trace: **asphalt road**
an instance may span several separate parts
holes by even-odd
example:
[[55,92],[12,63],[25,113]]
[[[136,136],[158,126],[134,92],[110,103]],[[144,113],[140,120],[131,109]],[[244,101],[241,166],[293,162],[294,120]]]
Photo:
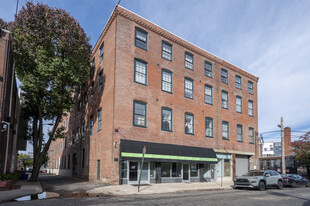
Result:
[[310,187],[306,188],[302,186],[297,188],[285,188],[281,190],[275,189],[267,189],[266,191],[250,190],[232,190],[210,191],[198,191],[179,193],[148,195],[139,195],[116,197],[105,197],[83,198],[55,198],[51,199],[17,202],[4,203],[4,205],[14,205],[39,206],[43,205],[46,206],[59,205],[63,206],[68,205],[89,205],[87,206],[96,205],[188,205],[221,206],[229,206],[233,205],[242,206],[280,206],[284,205],[295,206],[310,206]]

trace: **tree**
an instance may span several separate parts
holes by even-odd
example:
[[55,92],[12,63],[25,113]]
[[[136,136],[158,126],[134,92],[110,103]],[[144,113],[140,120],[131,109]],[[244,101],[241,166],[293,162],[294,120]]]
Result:
[[310,177],[310,131],[299,137],[299,140],[292,142],[293,152],[295,153],[295,157],[297,161],[299,161],[300,164],[306,167],[308,176]]
[[23,164],[23,168],[25,169],[26,167],[31,166],[33,165],[33,161],[31,157],[29,155],[25,154],[19,154],[18,156],[18,160],[21,160]]
[[[58,138],[65,138],[64,127],[59,127],[62,118],[70,109],[75,104],[73,95],[74,90],[87,82],[90,68],[90,60],[91,46],[88,38],[78,22],[65,11],[61,9],[53,8],[41,3],[34,4],[28,1],[25,6],[21,9],[15,19],[14,38],[14,50],[15,66],[18,77],[22,84],[21,89],[25,101],[23,107],[25,116],[29,121],[29,126],[28,136],[32,143],[34,155],[33,160],[33,170],[30,181],[37,181],[40,168],[47,154],[50,144]],[[48,121],[54,123],[53,127],[48,133],[47,141],[44,141],[43,125]]]

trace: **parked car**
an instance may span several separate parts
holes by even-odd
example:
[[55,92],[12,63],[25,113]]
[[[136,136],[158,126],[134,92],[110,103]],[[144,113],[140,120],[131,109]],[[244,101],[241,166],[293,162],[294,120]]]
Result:
[[289,174],[285,175],[282,175],[283,179],[283,185],[286,186],[290,186],[294,188],[297,186],[304,186],[309,187],[310,185],[310,181],[307,179],[302,177],[302,176],[295,174]]
[[252,170],[247,173],[234,179],[234,188],[251,188],[258,189],[262,191],[266,189],[266,187],[270,187],[274,186],[278,188],[278,189],[282,189],[283,187],[283,180],[281,175],[275,171],[273,170],[265,170],[267,171],[259,170]]

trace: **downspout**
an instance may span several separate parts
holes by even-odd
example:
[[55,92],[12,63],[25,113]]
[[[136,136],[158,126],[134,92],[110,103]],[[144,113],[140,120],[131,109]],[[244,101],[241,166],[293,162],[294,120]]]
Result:
[[[15,74],[15,69],[13,64],[12,78],[11,81],[10,101],[9,106],[9,120],[10,120],[9,122],[7,135],[6,154],[5,158],[4,173],[6,173],[8,157],[9,140],[11,121],[12,105],[12,100],[13,86]],[[10,52],[11,44],[10,44],[11,42],[9,42],[8,53],[8,59],[10,62]],[[7,65],[7,70],[9,66],[9,62]],[[11,41],[11,39],[9,40]]]
[[[19,98],[17,94],[14,96],[16,96],[15,113],[15,118],[16,124],[14,126],[15,133],[13,137],[12,155],[11,165],[10,169],[10,173],[13,173],[15,169],[15,165],[17,153],[16,148],[17,150],[17,143],[18,129],[19,121],[16,121],[20,115],[20,110],[21,112],[18,102],[19,104]],[[13,63],[13,68],[15,68],[15,63]]]

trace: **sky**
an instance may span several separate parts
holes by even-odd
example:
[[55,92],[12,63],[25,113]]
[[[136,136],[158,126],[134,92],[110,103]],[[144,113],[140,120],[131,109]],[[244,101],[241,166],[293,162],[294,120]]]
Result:
[[[310,86],[309,82],[310,72],[310,0],[191,0],[121,0],[120,5],[186,40],[258,77],[258,116],[259,132],[263,134],[265,141],[280,141],[280,132],[264,134],[271,131],[280,131],[277,125],[280,124],[280,116],[284,117],[284,127],[289,126],[294,131],[310,131]],[[50,6],[64,9],[80,22],[86,33],[91,39],[91,45],[95,44],[118,0],[40,0]],[[16,8],[16,0],[0,0],[0,17],[7,21],[13,21]],[[297,139],[301,133],[292,132],[292,140]],[[26,0],[19,0],[19,9],[24,5]]]

